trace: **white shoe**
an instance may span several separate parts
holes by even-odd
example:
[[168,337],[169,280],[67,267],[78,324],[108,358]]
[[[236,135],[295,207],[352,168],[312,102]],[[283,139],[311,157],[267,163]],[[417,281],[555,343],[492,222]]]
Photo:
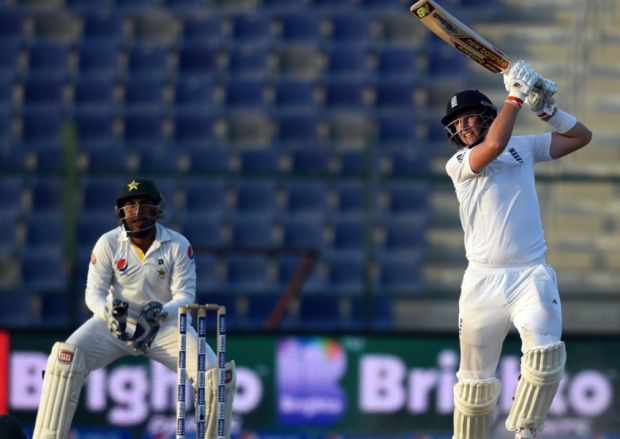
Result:
[[534,428],[526,428],[522,427],[518,429],[517,429],[515,437],[515,439],[537,439],[537,430]]

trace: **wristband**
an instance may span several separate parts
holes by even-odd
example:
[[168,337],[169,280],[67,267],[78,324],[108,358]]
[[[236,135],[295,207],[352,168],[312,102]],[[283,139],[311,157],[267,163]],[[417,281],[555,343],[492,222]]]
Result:
[[511,104],[520,109],[522,107],[523,101],[523,100],[515,96],[510,95],[506,98],[505,102]]
[[574,127],[577,123],[577,118],[561,110],[556,108],[555,114],[546,121],[554,130],[560,134],[564,134]]

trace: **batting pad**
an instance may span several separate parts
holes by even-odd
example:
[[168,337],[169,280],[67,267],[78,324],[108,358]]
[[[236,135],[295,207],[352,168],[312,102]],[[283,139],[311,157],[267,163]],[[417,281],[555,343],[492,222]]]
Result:
[[53,347],[46,366],[40,403],[37,415],[33,438],[42,439],[67,439],[70,427],[78,402],[81,390],[86,374],[85,358],[83,352],[77,347],[68,343],[56,342]]
[[517,388],[512,408],[506,421],[506,426],[509,430],[513,431],[520,427],[535,428],[540,431],[544,428],[544,422],[563,376],[566,359],[565,345],[562,341],[535,348],[525,353],[521,360],[521,376]]
[[501,391],[501,382],[495,378],[481,380],[464,380],[457,383],[454,388],[454,400],[455,404],[454,419],[454,434],[453,439],[488,439],[492,415],[494,409]]
[[[206,430],[205,437],[211,439],[218,439],[218,408],[219,404],[218,397],[218,368],[208,369],[205,379],[207,390],[205,393],[206,407]],[[230,439],[230,429],[232,414],[232,405],[236,390],[236,368],[234,360],[226,363],[225,372],[225,404],[223,408],[225,411],[225,438]]]

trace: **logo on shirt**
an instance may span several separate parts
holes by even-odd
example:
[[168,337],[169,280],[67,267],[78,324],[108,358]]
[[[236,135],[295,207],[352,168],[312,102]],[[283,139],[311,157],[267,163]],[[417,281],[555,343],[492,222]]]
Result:
[[457,154],[456,159],[457,159],[459,163],[463,163],[463,159],[465,154],[463,153],[458,155]]
[[517,151],[513,148],[511,148],[513,147],[509,148],[509,151],[512,156],[518,163],[523,164],[524,162]]
[[91,253],[90,263],[93,265],[96,265],[97,260],[95,254],[93,253]]
[[188,257],[191,261],[194,257],[194,254],[192,246],[190,245],[188,248]]
[[120,259],[116,264],[116,268],[120,271],[118,272],[124,272],[126,271],[128,267],[128,263],[126,259],[122,258],[124,259]]

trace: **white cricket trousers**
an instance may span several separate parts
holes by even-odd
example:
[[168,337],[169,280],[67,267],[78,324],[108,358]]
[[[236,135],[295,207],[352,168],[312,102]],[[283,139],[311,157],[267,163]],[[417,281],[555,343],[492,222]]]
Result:
[[470,263],[464,275],[459,302],[459,333],[461,356],[458,378],[477,380],[494,377],[497,368],[503,344],[512,323],[519,333],[522,344],[521,351],[525,352],[535,347],[560,341],[562,329],[562,314],[556,274],[552,267],[543,262],[528,266],[497,268],[491,268]]

